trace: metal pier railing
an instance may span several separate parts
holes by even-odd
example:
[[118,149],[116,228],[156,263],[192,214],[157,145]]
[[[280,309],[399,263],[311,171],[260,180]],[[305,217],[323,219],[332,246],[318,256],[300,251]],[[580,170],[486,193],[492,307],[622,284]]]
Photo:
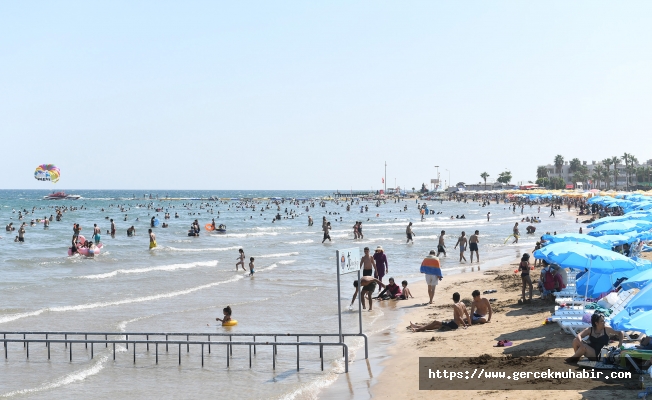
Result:
[[[257,346],[272,346],[272,365],[275,370],[278,346],[291,346],[296,347],[296,359],[297,371],[300,366],[300,347],[319,347],[319,354],[322,371],[324,360],[324,347],[341,347],[345,363],[345,373],[348,373],[348,346],[342,342],[322,341],[322,338],[335,338],[339,340],[340,334],[291,334],[287,333],[271,334],[221,333],[153,332],[81,332],[59,331],[14,331],[10,332],[1,332],[5,358],[8,359],[8,348],[10,343],[22,343],[26,351],[26,356],[29,360],[29,343],[43,343],[47,349],[47,355],[49,361],[51,344],[64,344],[69,351],[69,358],[72,362],[72,344],[84,344],[86,350],[90,344],[90,358],[94,358],[94,346],[104,344],[106,348],[112,343],[114,361],[116,356],[116,344],[123,344],[128,351],[130,343],[133,349],[133,359],[136,363],[136,344],[144,345],[149,353],[150,345],[154,346],[157,365],[159,357],[159,345],[165,345],[165,351],[169,351],[169,346],[174,345],[178,346],[179,358],[179,366],[181,362],[182,346],[186,346],[187,352],[190,352],[190,345],[197,345],[201,347],[201,361],[204,366],[204,354],[205,346],[211,354],[211,346],[224,346],[226,350],[226,364],[230,366],[234,346],[248,346],[249,352],[249,367],[252,368],[252,350],[255,357]],[[364,336],[366,349],[367,339],[366,335],[354,334],[345,334],[341,336]],[[292,341],[278,341],[278,338],[296,338],[296,342]],[[301,341],[301,338],[318,338],[318,342],[312,341]],[[211,337],[229,338],[225,340],[214,341]],[[234,338],[252,338],[252,340],[234,340]],[[117,336],[125,339],[108,339]],[[261,340],[267,338],[274,340]]]

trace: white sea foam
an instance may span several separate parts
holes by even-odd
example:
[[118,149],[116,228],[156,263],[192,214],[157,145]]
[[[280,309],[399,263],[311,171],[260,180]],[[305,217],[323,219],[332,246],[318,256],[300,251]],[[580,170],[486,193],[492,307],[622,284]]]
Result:
[[281,257],[294,256],[299,255],[299,252],[292,252],[288,253],[280,253],[261,255],[259,255],[255,258],[270,258]]
[[278,261],[278,264],[285,265],[294,263],[298,260],[294,259],[296,260],[286,260]]
[[156,271],[171,271],[183,269],[188,269],[198,267],[211,267],[216,266],[218,262],[216,259],[212,261],[187,263],[183,264],[176,264],[145,268],[125,269],[114,270],[114,271],[102,274],[89,275],[77,277],[81,279],[104,279],[117,276],[119,274],[138,274]]
[[[44,383],[38,387],[18,390],[2,394],[0,396],[6,398],[33,393],[46,391],[54,389],[74,383],[82,381],[91,376],[98,374],[104,367],[109,358],[109,355],[103,355],[96,358],[94,362],[87,368],[76,371],[54,381]],[[116,352],[126,351],[126,349],[122,348],[120,349],[116,349]]]
[[5,323],[32,316],[38,315],[46,311],[53,312],[78,311],[99,308],[121,305],[151,301],[179,296],[189,294],[201,290],[217,286],[222,284],[234,282],[244,277],[240,275],[237,275],[232,278],[225,281],[215,282],[183,290],[135,298],[127,299],[111,302],[106,302],[90,303],[72,306],[67,306],[53,307],[37,310],[32,312],[9,315],[0,318],[0,323]]
[[180,252],[197,252],[218,251],[223,251],[236,250],[242,247],[240,246],[231,246],[229,247],[225,247],[219,248],[221,247],[213,248],[187,248],[185,249],[181,248],[169,247],[165,247],[165,249],[167,249],[171,251]]
[[290,244],[303,244],[314,243],[314,240],[310,239],[306,239],[306,240],[295,241],[287,242],[285,243]]

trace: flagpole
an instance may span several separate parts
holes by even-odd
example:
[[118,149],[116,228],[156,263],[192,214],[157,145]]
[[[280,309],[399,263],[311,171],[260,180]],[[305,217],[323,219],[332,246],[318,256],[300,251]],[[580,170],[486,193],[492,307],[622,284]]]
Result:
[[384,193],[386,193],[386,169],[387,165],[385,160],[385,167],[384,182]]

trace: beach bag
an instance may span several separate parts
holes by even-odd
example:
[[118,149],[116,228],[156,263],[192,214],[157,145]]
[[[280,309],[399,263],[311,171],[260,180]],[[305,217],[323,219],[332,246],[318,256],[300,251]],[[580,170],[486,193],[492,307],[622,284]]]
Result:
[[555,286],[554,276],[551,270],[552,269],[547,268],[544,277],[544,289],[547,290],[552,290],[556,287]]
[[606,349],[606,353],[603,358],[603,362],[606,364],[617,365],[620,363],[620,359],[621,351],[619,348],[615,347],[609,347]]

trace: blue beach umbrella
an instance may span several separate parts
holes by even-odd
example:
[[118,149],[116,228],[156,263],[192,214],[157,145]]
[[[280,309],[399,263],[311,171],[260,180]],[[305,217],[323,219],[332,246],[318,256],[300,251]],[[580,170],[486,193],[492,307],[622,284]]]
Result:
[[582,269],[586,268],[595,273],[611,274],[611,273],[631,270],[641,266],[642,264],[636,261],[615,252],[596,246],[585,243],[564,242],[550,244],[533,253],[534,257],[565,268],[578,269]]
[[634,314],[635,310],[639,310],[648,311],[652,310],[652,284],[648,284],[631,299],[625,307],[625,310],[629,311],[630,315]]
[[572,242],[578,242],[591,244],[602,248],[611,250],[613,244],[608,239],[604,239],[604,237],[595,237],[582,234],[574,233],[563,233],[565,234],[553,235],[543,235],[543,240],[549,243]]
[[[596,273],[589,275],[590,274],[585,274],[578,279],[576,283],[576,292],[579,294],[585,294],[591,297],[598,297],[614,288],[614,283],[619,279],[624,277],[629,278],[649,271],[649,269],[644,271],[638,268],[627,271],[623,271],[610,274],[604,274]],[[622,287],[624,283],[629,281],[629,279],[621,284]]]
[[652,335],[652,311],[636,310],[632,313],[627,310],[623,310],[612,318],[610,324],[613,329],[623,331],[636,331],[645,333],[647,335]]
[[636,288],[640,289],[644,287],[650,282],[652,282],[652,269],[647,269],[636,274],[628,278],[628,280],[623,282],[621,285],[624,290],[628,290],[631,289]]
[[635,231],[640,232],[648,230],[652,227],[652,222],[648,221],[634,220],[630,220],[626,221],[621,221],[608,223],[600,226],[595,229],[588,234],[594,236],[598,236],[614,234],[620,234],[628,232]]

